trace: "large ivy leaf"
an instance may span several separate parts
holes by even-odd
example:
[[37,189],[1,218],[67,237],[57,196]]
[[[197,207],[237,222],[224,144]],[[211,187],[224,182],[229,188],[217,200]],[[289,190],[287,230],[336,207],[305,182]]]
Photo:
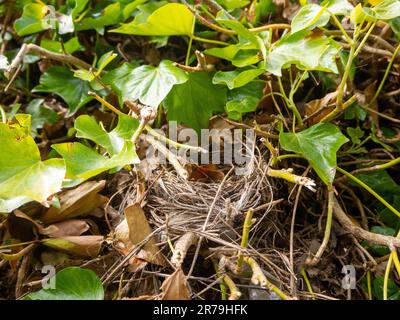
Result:
[[18,126],[10,126],[0,122],[0,139],[1,143],[0,162],[0,212],[9,212],[30,201],[36,201],[45,204],[49,196],[59,191],[65,175],[65,165],[63,159],[52,159],[41,162],[40,152],[33,139],[25,129]]
[[55,279],[49,279],[49,284],[53,280],[55,280],[55,288],[50,288],[42,289],[36,292],[28,294],[23,298],[26,300],[104,300],[104,289],[100,280],[96,274],[91,270],[85,269],[78,267],[69,267],[60,271],[55,275]]
[[45,18],[46,14],[48,13],[48,9],[46,5],[42,3],[29,3],[24,6],[22,15],[19,19],[15,20],[14,28],[19,36],[23,36],[39,32],[48,29],[52,27]]
[[99,145],[105,148],[110,155],[115,155],[120,153],[124,146],[126,140],[130,140],[138,126],[138,120],[130,116],[123,114],[119,115],[118,125],[110,132],[108,132],[91,117],[87,115],[79,116],[75,121],[74,127],[77,131],[76,137],[90,139]]
[[338,127],[329,123],[319,123],[301,132],[297,133],[287,132],[288,133],[280,132],[279,139],[281,145],[284,150],[298,153],[308,160],[310,164],[324,183],[330,186],[334,179],[336,171],[336,153],[344,143],[345,143],[349,140],[343,135]]
[[252,68],[254,69],[249,69],[245,70],[241,69],[237,69],[233,71],[219,71],[214,75],[213,80],[213,84],[225,84],[230,89],[238,88],[244,86],[256,78],[260,75],[265,72],[263,69]]
[[226,87],[212,84],[212,75],[204,72],[199,72],[197,73],[191,73],[188,75],[189,79],[187,82],[174,86],[164,102],[164,105],[167,109],[167,114],[168,120],[174,120],[187,125],[197,130],[208,127],[208,121],[212,113],[223,112],[226,101]]
[[377,20],[391,20],[396,18],[400,16],[400,1],[398,0],[384,0],[384,1],[380,3],[376,6],[369,8],[363,8],[365,14],[370,17]]
[[168,60],[163,60],[158,67],[156,67],[145,65],[135,68],[133,65],[126,63],[120,67],[110,72],[104,77],[105,83],[110,83],[114,90],[118,92],[122,100],[128,99],[131,100],[138,100],[142,103],[149,106],[157,107],[168,94],[174,85],[186,82],[188,78],[184,71],[174,66],[172,62]]
[[308,31],[302,31],[282,37],[274,46],[267,58],[266,70],[278,76],[281,76],[281,69],[290,67],[290,65],[295,64],[300,70],[317,70],[337,73],[337,68],[335,62],[335,58],[340,49],[340,47],[332,40],[321,36],[317,37],[307,35]]
[[263,89],[265,85],[263,81],[252,81],[246,85],[229,91],[228,94],[228,101],[225,107],[228,117],[234,120],[238,121],[242,119],[243,114],[255,111],[263,95]]
[[54,66],[45,72],[40,78],[40,84],[31,91],[36,92],[40,92],[53,93],[59,96],[68,104],[69,108],[67,117],[73,115],[77,110],[90,101],[93,98],[87,94],[90,89],[89,83],[73,76],[73,72],[66,68],[61,66]]
[[169,3],[154,11],[148,18],[147,21],[143,23],[138,23],[135,19],[131,23],[123,24],[118,28],[110,31],[113,32],[138,35],[151,36],[191,35],[194,21],[195,18],[193,14],[185,5],[177,3]]
[[101,155],[92,149],[78,142],[66,143],[52,145],[53,150],[54,149],[64,158],[66,166],[66,178],[69,180],[65,186],[77,185],[85,180],[90,178],[110,169],[121,167],[130,164],[135,164],[140,162],[135,150],[135,146],[130,142],[125,142],[125,143],[120,153],[111,157]]
[[322,27],[326,25],[329,21],[330,17],[329,13],[325,10],[327,9],[316,4],[307,4],[300,9],[293,19],[291,23],[291,31],[293,34],[299,31],[304,30],[310,30],[316,27]]

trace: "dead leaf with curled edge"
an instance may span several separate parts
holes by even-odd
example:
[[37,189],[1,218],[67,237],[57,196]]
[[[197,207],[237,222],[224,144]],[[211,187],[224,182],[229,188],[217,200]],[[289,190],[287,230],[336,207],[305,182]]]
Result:
[[178,268],[175,272],[165,279],[161,287],[162,292],[161,300],[190,300],[190,294],[187,282],[187,278],[181,268]]
[[89,224],[85,220],[71,219],[68,220],[52,224],[47,227],[42,229],[40,233],[49,237],[55,238],[59,237],[72,236],[80,236],[90,228]]
[[192,163],[190,163],[185,165],[185,169],[186,169],[189,175],[188,179],[191,180],[195,181],[208,182],[221,182],[223,179],[225,175],[224,174],[215,164],[199,165]]
[[[126,248],[125,251],[129,251],[134,246],[139,244],[151,234],[152,230],[142,209],[139,203],[135,203],[124,210],[125,218],[115,229],[115,237],[122,242]],[[156,243],[155,239],[152,236],[146,243],[136,257],[158,265],[165,266],[165,261]]]
[[91,235],[86,236],[72,236],[55,238],[51,238],[42,240],[43,245],[47,246],[54,249],[74,256],[86,258],[93,258],[97,257],[100,251],[102,243],[104,239],[103,236]]
[[22,242],[33,240],[31,239],[37,238],[38,234],[42,231],[43,227],[29,216],[20,210],[15,210],[9,214],[8,213],[7,220],[7,224],[8,230],[11,236],[15,239],[21,240]]
[[335,109],[335,105],[331,105],[337,97],[338,93],[339,92],[335,91],[325,95],[322,99],[318,99],[310,101],[311,102],[306,103],[305,108],[305,113],[307,117],[307,120],[310,125],[318,123],[326,116]]
[[105,180],[97,182],[95,181],[89,181],[80,185],[79,187],[64,192],[59,195],[60,201],[60,208],[52,207],[45,212],[41,218],[44,223],[52,223],[61,221],[75,217],[88,215],[93,211],[107,202],[108,198],[99,194],[99,192],[105,187]]

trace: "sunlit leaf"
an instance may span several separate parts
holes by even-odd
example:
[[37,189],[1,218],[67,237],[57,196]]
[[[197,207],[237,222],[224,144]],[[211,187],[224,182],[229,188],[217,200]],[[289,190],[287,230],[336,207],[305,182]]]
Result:
[[52,145],[52,148],[56,150],[65,160],[67,170],[66,173],[66,178],[72,180],[70,185],[75,185],[112,168],[121,167],[130,164],[134,164],[140,162],[135,150],[135,146],[129,142],[125,143],[120,153],[111,157],[101,155],[92,149],[83,145],[83,144],[76,142],[74,143],[65,143]]
[[384,0],[384,1],[380,3],[376,6],[369,8],[363,8],[365,14],[374,19],[379,20],[391,20],[396,18],[400,16],[400,1],[398,0]]
[[330,17],[329,13],[328,13],[325,8],[313,3],[312,4],[308,4],[300,8],[299,12],[295,16],[292,21],[291,26],[291,31],[293,34],[299,31],[304,30],[310,30],[317,27],[322,27],[326,25],[329,21]]
[[35,33],[52,28],[52,26],[49,22],[45,17],[48,12],[48,8],[45,4],[41,3],[29,3],[24,6],[22,15],[19,19],[15,20],[14,27],[16,31],[19,36],[23,36]]
[[348,16],[354,8],[352,4],[346,0],[326,0],[321,3],[321,6],[326,6],[327,10],[333,14],[336,15]]
[[341,48],[332,40],[321,36],[317,37],[308,35],[307,30],[293,34],[289,34],[274,44],[274,47],[267,58],[266,70],[278,76],[281,76],[281,69],[290,67],[293,63],[298,68],[302,70],[319,70],[337,73],[337,68],[334,59]]
[[65,175],[65,165],[63,159],[53,159],[42,161],[38,148],[32,137],[24,130],[20,127],[0,123],[0,139],[1,143],[0,162],[0,212],[9,212],[30,201],[36,201],[45,204],[49,196],[61,190],[61,185]]
[[149,17],[146,22],[140,23],[134,20],[133,22],[125,24],[118,28],[110,31],[112,32],[149,36],[158,36],[162,35],[166,36],[179,35],[191,35],[194,21],[194,15],[185,5],[177,3],[169,3],[154,11]]
[[256,78],[260,75],[265,72],[263,69],[246,69],[248,70],[235,69],[237,70],[224,72],[225,71],[219,71],[214,75],[213,80],[213,84],[225,84],[230,89],[238,88],[243,86],[247,84]]
[[115,155],[120,153],[124,146],[126,140],[130,140],[138,126],[138,120],[128,115],[120,114],[119,116],[118,125],[110,132],[108,132],[101,126],[93,118],[88,115],[80,115],[75,121],[74,126],[77,132],[76,136],[80,138],[90,139],[101,146],[105,148],[110,155]]

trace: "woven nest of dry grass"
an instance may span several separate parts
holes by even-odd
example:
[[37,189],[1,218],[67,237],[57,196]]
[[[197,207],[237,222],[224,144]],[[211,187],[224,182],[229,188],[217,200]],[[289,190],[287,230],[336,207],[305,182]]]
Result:
[[[152,172],[147,184],[152,185],[146,197],[145,211],[149,214],[149,222],[156,228],[166,228],[170,237],[176,237],[188,232],[199,232],[205,228],[206,232],[211,235],[218,236],[232,234],[232,229],[241,229],[244,215],[251,208],[258,212],[258,222],[254,228],[258,228],[263,221],[263,216],[268,214],[274,207],[274,188],[267,174],[268,164],[258,148],[254,148],[251,158],[246,168],[241,168],[241,174],[237,174],[236,168],[232,166],[220,165],[219,170],[224,173],[224,179],[220,181],[196,181],[182,178],[172,167],[161,166]],[[130,187],[125,188],[121,209],[128,204],[134,202],[137,196],[137,186],[136,181],[129,180]]]

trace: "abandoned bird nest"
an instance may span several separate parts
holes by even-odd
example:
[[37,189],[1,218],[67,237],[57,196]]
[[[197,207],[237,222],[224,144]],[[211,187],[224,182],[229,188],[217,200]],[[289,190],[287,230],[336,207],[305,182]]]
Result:
[[[148,215],[149,221],[154,227],[166,230],[171,238],[190,232],[198,233],[205,230],[210,235],[227,240],[240,233],[245,213],[251,208],[258,213],[258,218],[253,230],[261,224],[265,215],[273,209],[274,205],[273,196],[274,188],[267,174],[268,163],[258,148],[254,147],[250,159],[245,168],[234,167],[230,165],[222,165],[218,167],[218,173],[223,177],[217,181],[210,180],[206,181],[187,179],[178,174],[174,168],[167,166],[158,166],[147,179],[147,186],[151,185],[146,198],[145,210]],[[137,198],[137,181],[131,179],[125,182],[130,185],[125,187],[124,198],[120,205],[120,212],[129,204],[135,202]]]

